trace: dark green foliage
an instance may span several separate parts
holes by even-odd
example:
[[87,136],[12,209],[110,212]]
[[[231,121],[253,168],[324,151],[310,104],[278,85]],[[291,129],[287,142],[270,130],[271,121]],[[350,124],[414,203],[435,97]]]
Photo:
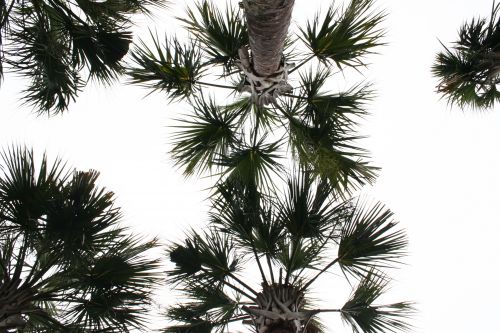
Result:
[[277,161],[280,157],[278,153],[280,146],[280,142],[264,143],[265,136],[253,144],[242,143],[237,147],[227,156],[222,156],[218,163],[226,168],[224,172],[227,176],[229,180],[251,185],[264,185],[264,188],[272,188],[272,173],[279,176],[279,172],[283,168]]
[[226,277],[237,270],[239,260],[234,256],[233,251],[234,250],[232,240],[226,236],[215,232],[199,233],[192,231],[190,237],[185,241],[185,245],[179,244],[174,244],[169,248],[170,260],[175,264],[175,268],[167,272],[171,282],[177,283],[190,281],[195,282],[206,281],[210,281],[211,283],[224,281]]
[[[255,184],[228,180],[217,185],[217,190],[212,198],[212,207],[209,225],[206,232],[200,233],[191,232],[184,243],[173,243],[169,249],[170,259],[176,266],[168,272],[171,282],[187,299],[169,308],[167,315],[175,323],[165,332],[207,332],[226,330],[226,326],[232,322],[242,322],[257,330],[262,326],[264,316],[270,320],[264,325],[272,325],[281,315],[296,316],[301,329],[311,320],[314,324],[309,329],[321,328],[316,315],[323,312],[340,312],[343,318],[351,324],[356,332],[382,333],[381,328],[391,331],[408,327],[405,321],[409,314],[409,303],[398,303],[381,306],[371,304],[383,291],[386,285],[381,269],[393,266],[404,254],[406,238],[402,231],[395,231],[396,223],[389,220],[391,214],[379,203],[368,209],[355,200],[339,201],[334,188],[326,181],[317,181],[310,173],[299,170],[296,177],[289,179],[286,194],[280,195],[276,192],[262,193]],[[336,264],[342,269],[357,273],[351,276],[362,281],[342,309],[323,309],[314,307],[307,298],[306,294],[318,277],[327,272],[331,272]],[[266,306],[275,298],[281,299],[282,306]],[[338,248],[338,257],[332,257],[332,248]],[[260,281],[255,281],[255,271],[260,273]],[[374,274],[373,267],[379,268]],[[286,313],[283,307],[289,307]]]
[[378,27],[385,17],[385,12],[372,12],[373,0],[351,0],[344,10],[330,6],[321,22],[318,14],[313,21],[307,24],[306,29],[301,29],[302,34],[301,38],[307,45],[315,56],[323,62],[333,61],[340,69],[344,66],[356,67],[365,65],[361,58],[372,52],[372,48],[381,45],[380,39],[384,36],[384,31]]
[[409,331],[411,328],[405,320],[413,311],[412,303],[404,302],[396,303],[382,306],[378,306],[373,304],[377,299],[385,290],[388,282],[382,277],[369,273],[366,277],[361,280],[349,299],[341,309],[342,319],[352,325],[354,333],[373,333],[394,332]]
[[500,101],[500,92],[498,88],[500,80],[500,5],[494,3],[490,19],[481,18],[473,19],[462,26],[459,31],[459,38],[454,44],[452,48],[445,47],[445,51],[437,54],[432,70],[433,75],[440,80],[437,89],[452,104],[456,104],[462,108],[469,106],[473,108],[489,108]]
[[67,110],[69,103],[74,100],[90,78],[109,85],[123,70],[122,59],[128,51],[132,39],[129,16],[134,13],[150,14],[150,9],[163,7],[167,4],[165,0],[145,1],[130,0],[120,1],[113,0],[103,1],[78,0],[74,3],[64,0],[47,0],[43,1],[0,1],[0,80],[4,70],[16,72],[31,80],[23,96],[25,103],[33,106],[38,113],[54,114]]
[[238,51],[240,47],[248,44],[248,35],[243,16],[238,7],[227,7],[225,14],[222,14],[216,6],[205,0],[195,4],[197,14],[190,9],[187,10],[187,18],[180,18],[181,21],[185,23],[187,29],[194,34],[196,41],[200,42],[206,53],[210,63],[217,63],[222,64],[227,71],[231,70],[237,60],[239,60]]
[[194,106],[194,114],[191,118],[191,120],[179,119],[179,123],[183,124],[176,127],[182,129],[176,133],[174,137],[174,147],[171,152],[176,164],[181,166],[185,166],[185,174],[190,175],[196,171],[199,173],[210,170],[216,161],[227,155],[236,140],[235,127],[235,123],[236,113],[227,112],[223,108],[216,106],[213,100],[206,101],[203,97],[196,99]]
[[[287,37],[283,53],[283,61],[288,73],[283,79],[289,83],[299,82],[295,88],[283,83],[280,89],[270,85],[269,91],[274,91],[273,96],[261,99],[249,84],[249,78],[243,68],[252,62],[240,59],[248,44],[249,37],[243,14],[240,9],[228,4],[226,9],[219,9],[214,2],[203,0],[194,5],[180,21],[192,37],[189,46],[182,47],[174,40],[161,47],[157,37],[153,37],[153,48],[148,47],[143,41],[133,54],[134,65],[129,71],[131,82],[149,87],[151,91],[164,90],[170,99],[183,99],[192,106],[192,117],[177,127],[172,152],[175,163],[183,168],[185,175],[204,174],[220,176],[219,182],[229,178],[248,183],[253,182],[262,187],[275,183],[273,174],[282,169],[281,163],[290,151],[301,168],[309,170],[317,179],[327,179],[338,193],[348,193],[375,180],[377,168],[371,165],[367,151],[357,145],[362,137],[357,131],[357,119],[366,115],[366,106],[372,97],[370,86],[359,84],[343,92],[329,92],[329,82],[332,76],[328,61],[332,60],[343,66],[355,66],[363,64],[362,57],[372,52],[372,48],[381,44],[382,33],[378,26],[384,17],[383,13],[373,12],[373,1],[354,0],[342,11],[329,8],[326,24],[320,27],[318,17],[313,25],[309,24],[310,37],[330,47],[314,53],[323,60],[316,69],[300,73],[298,69],[312,59],[311,55],[298,53],[298,37],[291,34]],[[227,89],[236,100],[217,104],[215,97],[205,101],[203,89],[208,88]],[[287,62],[299,61],[295,67]],[[258,101],[273,99],[267,104]]]
[[0,289],[0,303],[15,305],[9,311],[0,310],[0,327],[17,316],[21,321],[7,329],[25,326],[23,332],[96,332],[127,332],[132,328],[143,328],[147,307],[151,302],[151,286],[159,282],[157,260],[148,258],[146,252],[156,246],[156,240],[145,242],[134,236],[127,235],[118,224],[120,213],[118,208],[113,207],[113,194],[98,187],[96,183],[98,175],[95,171],[68,173],[59,160],[50,166],[45,156],[37,168],[32,152],[24,148],[13,148],[3,153],[0,176]]
[[354,205],[361,208],[352,211],[352,213],[346,220],[341,232],[338,252],[339,262],[342,268],[350,272],[357,274],[363,274],[375,267],[387,267],[398,262],[399,259],[405,255],[405,249],[407,245],[407,240],[402,230],[394,231],[397,222],[392,220],[393,213],[380,204],[377,204],[367,209],[363,209],[359,202]]
[[193,43],[182,46],[179,41],[175,38],[171,40],[165,39],[165,44],[161,46],[158,36],[151,35],[154,42],[154,50],[149,49],[144,42],[141,42],[141,46],[135,49],[131,57],[138,67],[130,69],[128,73],[131,78],[131,83],[144,85],[155,90],[164,90],[171,100],[182,99],[190,96],[197,91],[196,82],[201,76],[203,72],[199,47],[196,43]]

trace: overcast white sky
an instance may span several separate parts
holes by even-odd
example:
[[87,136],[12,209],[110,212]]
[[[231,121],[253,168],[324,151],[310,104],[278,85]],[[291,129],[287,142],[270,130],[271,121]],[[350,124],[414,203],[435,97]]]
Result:
[[[500,106],[486,112],[463,112],[456,108],[451,108],[433,92],[436,82],[429,73],[435,52],[441,49],[438,37],[444,42],[455,41],[460,24],[474,16],[490,14],[492,0],[423,0],[419,1],[377,0],[378,6],[387,10],[389,15],[385,23],[388,46],[379,49],[379,55],[370,58],[372,66],[364,72],[367,81],[374,82],[379,97],[369,106],[371,114],[362,131],[370,136],[363,144],[372,151],[374,164],[383,168],[375,186],[362,191],[388,204],[407,231],[410,241],[410,254],[407,266],[396,272],[390,301],[413,300],[418,303],[419,313],[414,321],[416,332],[437,333],[448,332],[461,333],[497,331],[500,293],[498,279],[500,244],[499,240],[500,184]],[[117,194],[117,203],[124,211],[124,222],[138,232],[147,235],[158,235],[162,241],[176,240],[188,226],[203,226],[207,218],[206,188],[212,181],[208,179],[183,178],[180,171],[173,169],[167,154],[171,121],[187,111],[186,105],[168,104],[162,93],[143,98],[147,92],[141,88],[117,84],[111,87],[89,85],[66,114],[49,119],[35,116],[29,108],[22,107],[18,98],[25,82],[8,75],[0,87],[0,147],[16,143],[32,146],[39,152],[46,150],[51,157],[60,156],[77,169],[98,169],[101,173],[101,184]],[[148,26],[176,34],[178,25],[171,17],[172,11],[157,13],[155,20],[141,19],[138,29],[144,37]],[[310,0],[296,0],[293,19],[300,21],[312,16],[321,4],[325,9],[330,1]],[[186,4],[180,2],[172,9],[179,15]],[[324,279],[321,284],[328,292],[331,279]],[[169,291],[161,293],[167,302]],[[343,78],[338,76],[342,87]]]

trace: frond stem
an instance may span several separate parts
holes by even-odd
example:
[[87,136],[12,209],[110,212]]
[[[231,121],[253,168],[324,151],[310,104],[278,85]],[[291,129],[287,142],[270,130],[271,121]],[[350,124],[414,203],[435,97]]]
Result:
[[244,282],[233,274],[231,273],[227,274],[233,279],[239,283],[246,288],[255,295],[257,296],[258,294],[254,289],[249,286]]
[[337,263],[340,259],[340,257],[337,257],[336,259],[331,262],[327,265],[310,280],[299,290],[302,292],[304,292],[318,277],[331,267]]
[[271,281],[274,286],[275,282],[272,266],[269,255],[267,254],[266,253],[266,258],[269,269],[270,274],[271,278]]
[[288,72],[288,74],[290,74],[298,69],[309,61],[315,57],[315,55],[313,54],[307,58],[300,63]]
[[237,88],[233,86],[222,85],[211,83],[199,81],[195,81],[191,83],[193,83],[206,86],[221,88],[235,90],[237,90]]

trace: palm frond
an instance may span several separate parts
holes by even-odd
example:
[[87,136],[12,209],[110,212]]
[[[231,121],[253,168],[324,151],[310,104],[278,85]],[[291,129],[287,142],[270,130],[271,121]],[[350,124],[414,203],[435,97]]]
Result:
[[299,274],[304,271],[305,268],[313,269],[320,263],[323,258],[320,254],[323,242],[317,239],[288,239],[282,238],[278,244],[278,248],[275,255],[273,257],[284,269],[288,277],[290,277],[299,270]]
[[361,275],[375,268],[384,267],[390,267],[396,263],[406,254],[407,240],[406,236],[402,230],[395,230],[397,223],[392,218],[393,213],[387,209],[380,203],[376,203],[371,207],[367,207],[358,201],[354,203],[352,215],[348,217],[341,231],[338,252],[339,261],[341,268],[355,274]]
[[58,113],[66,110],[70,101],[74,100],[84,84],[77,70],[73,67],[69,45],[62,39],[58,30],[52,27],[52,22],[46,12],[39,15],[33,14],[19,17],[16,20],[24,20],[19,24],[15,24],[21,28],[13,30],[10,34],[11,45],[16,46],[6,50],[7,57],[6,62],[17,72],[31,80],[29,87],[25,89],[23,98],[26,104],[34,106],[39,113]]
[[119,209],[113,207],[113,193],[97,188],[96,182],[99,175],[95,170],[88,172],[74,172],[72,179],[64,187],[59,195],[55,196],[47,206],[44,229],[46,240],[59,247],[60,254],[66,259],[79,258],[93,256],[95,252],[109,247],[120,232],[115,226],[122,216]]
[[128,23],[130,14],[142,13],[143,14],[149,15],[153,14],[153,10],[163,9],[169,6],[170,1],[162,0],[144,0],[106,1],[98,2],[90,0],[77,0],[78,5],[85,14],[94,21],[105,21],[111,18],[121,23]]
[[[0,153],[2,160],[0,183],[0,203],[2,207],[1,211],[2,229],[8,228],[22,233],[26,236],[33,236],[38,228],[36,221],[46,213],[48,206],[61,189],[60,182],[66,181],[69,175],[65,169],[64,165],[61,160],[54,161],[52,165],[49,165],[46,155],[42,156],[39,169],[36,166],[33,151],[25,147],[12,147]],[[9,225],[5,225],[8,221]]]
[[331,234],[331,230],[336,227],[339,220],[339,214],[343,211],[342,206],[335,204],[333,195],[334,195],[332,187],[325,181],[321,181],[314,186],[314,179],[311,173],[303,170],[297,176],[289,179],[287,183],[287,194],[283,200],[278,201],[276,208],[280,222],[294,239],[309,238],[321,239]]
[[167,333],[211,333],[213,328],[212,324],[206,321],[200,320],[196,321],[193,321],[192,323],[181,325],[176,325],[170,326],[162,330],[162,332]]
[[270,143],[265,143],[266,136],[264,135],[258,141],[253,144],[242,143],[234,147],[229,156],[222,156],[218,162],[222,167],[226,168],[222,173],[231,181],[236,181],[248,185],[264,186],[267,188],[272,188],[272,182],[271,178],[273,174],[278,175],[283,166],[277,160],[282,157],[278,154],[281,144],[279,141]]
[[187,28],[201,44],[208,57],[208,63],[213,64],[220,64],[224,66],[225,72],[229,72],[239,58],[238,51],[242,46],[248,44],[248,35],[244,19],[239,7],[227,6],[225,14],[222,14],[220,10],[213,4],[209,1],[203,0],[195,4],[197,14],[190,9],[187,10],[187,18],[178,18],[185,24]]
[[175,265],[173,269],[167,272],[169,279],[172,283],[177,283],[181,282],[186,285],[189,281],[211,281],[211,283],[220,282],[224,281],[230,273],[237,271],[239,262],[238,258],[234,253],[234,247],[230,238],[226,235],[219,233],[213,230],[200,234],[192,231],[187,239],[185,240],[184,245],[175,243],[170,246],[168,251],[170,259]]
[[94,78],[104,83],[110,84],[124,69],[120,61],[127,53],[129,49],[129,45],[132,41],[132,33],[128,31],[117,28],[110,30],[106,30],[100,29],[96,26],[92,26],[70,22],[66,22],[66,28],[72,39],[72,60],[75,67],[79,68],[88,67],[90,78]]
[[354,126],[357,125],[356,118],[361,118],[367,115],[365,108],[366,103],[372,100],[373,96],[373,91],[370,84],[358,84],[343,92],[332,94],[324,94],[321,89],[331,75],[330,69],[320,67],[313,73],[312,68],[307,72],[300,72],[301,84],[301,95],[305,98],[299,104],[301,107],[297,113],[303,121],[313,124],[319,124],[330,123],[334,126],[336,131],[347,133],[354,130]]
[[196,283],[189,286],[185,289],[186,295],[190,298],[190,302],[169,307],[167,311],[167,317],[171,320],[182,323],[183,327],[190,326],[197,326],[201,323],[209,324],[212,329],[217,329],[222,330],[224,327],[235,314],[239,307],[238,301],[234,300],[225,293],[221,286],[210,286]]
[[183,166],[185,175],[188,176],[196,172],[200,174],[211,169],[216,161],[229,153],[231,146],[236,142],[235,126],[236,128],[235,119],[237,115],[235,113],[225,112],[224,108],[216,105],[213,99],[206,100],[202,96],[195,98],[192,105],[194,113],[191,117],[191,120],[178,120],[183,124],[175,127],[180,130],[174,134],[174,146],[171,152],[176,165]]
[[386,305],[375,305],[373,304],[384,291],[387,285],[387,281],[382,277],[370,273],[360,282],[352,294],[350,298],[341,309],[341,315],[343,320],[351,325],[355,333],[372,333],[395,332],[409,331],[411,327],[406,321],[413,312],[412,304],[408,302],[403,302]]
[[308,22],[306,28],[301,30],[301,37],[315,56],[320,60],[324,62],[333,61],[340,68],[347,66],[351,67],[364,66],[363,57],[373,52],[373,48],[382,44],[380,40],[384,35],[384,31],[378,27],[387,14],[383,12],[372,10],[373,6],[373,0],[352,0],[344,10],[331,6],[326,13],[324,19],[321,21],[318,13],[312,22]]
[[335,123],[329,120],[318,124],[308,124],[308,121],[295,118],[296,117],[289,117],[289,142],[292,152],[304,169],[310,170],[320,178],[326,178],[336,190],[338,194],[347,193],[367,183],[372,183],[376,176],[376,171],[378,168],[371,166],[367,160],[367,151],[352,144],[363,137],[350,133],[344,133],[337,130]]
[[444,52],[437,53],[432,69],[432,74],[440,80],[436,90],[447,98],[450,104],[456,104],[461,108],[468,106],[475,108],[488,108],[500,101],[500,92],[497,87],[500,82],[500,31],[500,4],[493,4],[493,8],[489,23],[483,18],[472,20],[461,27],[459,33],[459,38],[451,49],[446,47]]
[[82,327],[91,327],[102,329],[115,326],[127,330],[128,327],[140,328],[144,326],[145,317],[152,300],[150,286],[160,282],[159,270],[159,260],[148,258],[147,251],[157,246],[156,241],[143,242],[137,237],[124,237],[108,248],[103,254],[94,258],[70,271],[68,277],[70,281],[69,285],[79,297],[70,302],[74,304],[66,314],[66,319],[78,323],[83,323]]
[[175,38],[169,40],[165,37],[165,44],[161,44],[158,37],[150,33],[154,45],[153,49],[149,48],[144,41],[140,40],[140,46],[136,47],[132,53],[131,57],[136,66],[129,69],[128,73],[131,83],[145,86],[153,91],[160,90],[165,91],[171,100],[183,99],[188,97],[197,91],[196,81],[201,77],[204,71],[201,61],[201,54],[198,46],[194,43],[183,45]]
[[210,214],[211,221],[218,229],[218,231],[234,236],[234,241],[243,248],[253,248],[254,228],[262,223],[261,211],[262,195],[258,191],[255,185],[246,185],[235,180],[228,181],[220,182],[216,187],[216,195],[212,199],[212,210]]
[[225,106],[226,112],[230,112],[236,114],[238,118],[238,124],[241,128],[248,119],[253,124],[252,127],[257,127],[261,126],[265,129],[272,130],[273,125],[276,121],[277,117],[273,109],[269,107],[259,105],[254,103],[251,96],[242,97],[234,102]]

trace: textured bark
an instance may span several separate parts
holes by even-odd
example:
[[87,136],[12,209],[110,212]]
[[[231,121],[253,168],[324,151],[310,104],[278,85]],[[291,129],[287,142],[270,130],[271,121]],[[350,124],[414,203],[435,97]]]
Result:
[[284,44],[290,23],[294,0],[243,0],[243,6],[247,23],[253,68],[254,72],[260,76],[269,76],[275,73],[279,68],[282,58]]

